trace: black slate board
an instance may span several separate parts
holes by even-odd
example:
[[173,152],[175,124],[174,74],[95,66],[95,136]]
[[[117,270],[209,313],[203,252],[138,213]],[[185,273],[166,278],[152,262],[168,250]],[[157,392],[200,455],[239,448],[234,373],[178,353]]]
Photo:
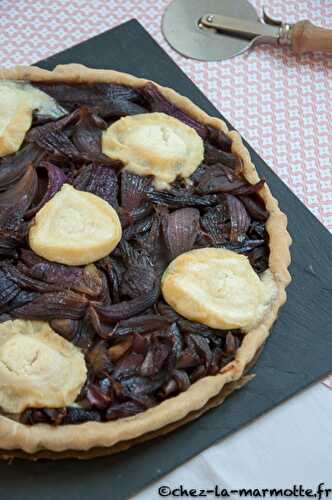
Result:
[[[291,273],[294,281],[288,289],[288,300],[255,368],[256,378],[240,391],[232,394],[222,406],[211,411],[196,421],[163,438],[138,446],[115,456],[95,459],[87,462],[68,460],[60,462],[42,461],[36,464],[17,460],[10,466],[5,463],[0,463],[0,498],[7,500],[89,500],[96,497],[115,500],[129,497],[214,443],[275,406],[329,372],[332,368],[332,239],[329,233],[269,168],[251,147],[247,145],[260,175],[265,178],[289,218],[289,230],[293,238]],[[49,69],[60,63],[80,62],[95,68],[111,68],[148,78],[175,89],[190,98],[208,113],[217,116],[221,115],[159,46],[154,41],[137,21],[132,20],[114,29],[41,62],[39,66]]]

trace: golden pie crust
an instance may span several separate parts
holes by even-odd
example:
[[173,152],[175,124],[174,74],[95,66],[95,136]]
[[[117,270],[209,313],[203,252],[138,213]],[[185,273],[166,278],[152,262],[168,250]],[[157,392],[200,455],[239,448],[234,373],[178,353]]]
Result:
[[[280,308],[286,301],[285,289],[291,280],[288,270],[290,259],[289,247],[292,241],[287,231],[287,217],[279,209],[277,200],[273,197],[268,187],[264,184],[259,193],[264,202],[269,215],[266,226],[269,237],[270,254],[269,259],[269,268],[273,276],[277,289],[276,297],[260,323],[246,334],[234,360],[222,369],[217,375],[205,377],[195,382],[187,391],[166,400],[154,407],[134,416],[104,423],[90,422],[78,425],[68,425],[56,427],[43,424],[25,426],[4,416],[0,416],[0,444],[3,456],[9,456],[16,450],[22,450],[33,459],[37,452],[46,452],[51,456],[61,456],[70,450],[71,456],[80,456],[101,448],[107,453],[112,451],[112,447],[122,443],[132,443],[148,434],[161,433],[168,427],[185,421],[186,417],[201,410],[230,384],[234,384],[241,379],[247,365],[251,363],[256,354],[267,338]],[[21,67],[0,70],[0,78],[7,79],[53,82],[89,83],[96,82],[116,83],[138,88],[146,84],[147,80],[137,78],[131,75],[110,70],[98,70],[75,64],[57,66],[52,72],[35,67]],[[230,132],[223,121],[208,115],[189,100],[170,89],[157,85],[159,89],[166,98],[187,113],[201,122],[222,130],[232,139],[232,150],[242,160],[245,178],[252,184],[259,182],[259,177],[239,134],[235,131]]]

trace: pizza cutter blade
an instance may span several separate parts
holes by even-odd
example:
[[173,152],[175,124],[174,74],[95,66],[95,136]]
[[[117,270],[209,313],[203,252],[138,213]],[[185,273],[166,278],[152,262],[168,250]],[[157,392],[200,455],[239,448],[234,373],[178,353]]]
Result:
[[173,48],[184,56],[205,61],[223,60],[237,55],[257,44],[271,44],[279,46],[290,46],[295,53],[300,54],[307,52],[320,51],[332,54],[332,30],[316,26],[305,19],[294,24],[288,24],[273,19],[264,12],[262,21],[258,17],[255,8],[246,0],[173,0],[164,13],[162,24],[163,33],[166,39]]
[[173,0],[166,10],[163,17],[162,24],[162,30],[166,39],[172,47],[186,57],[207,61],[228,59],[239,54],[248,49],[251,43],[251,40],[240,38],[229,33],[219,32],[213,28],[206,28],[201,23],[201,19],[209,13],[226,16],[253,22],[259,22],[256,10],[247,0]]

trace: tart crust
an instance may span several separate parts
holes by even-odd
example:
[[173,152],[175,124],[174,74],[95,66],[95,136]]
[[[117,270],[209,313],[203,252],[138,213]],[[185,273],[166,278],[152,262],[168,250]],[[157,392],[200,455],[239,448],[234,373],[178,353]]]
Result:
[[[269,237],[269,268],[273,276],[277,289],[276,298],[258,325],[246,334],[234,360],[224,367],[217,375],[205,377],[197,381],[186,391],[144,412],[134,416],[104,423],[88,422],[83,424],[54,427],[44,424],[38,424],[30,427],[0,415],[0,439],[2,454],[6,456],[3,450],[22,450],[33,459],[35,453],[47,450],[56,453],[48,455],[62,457],[56,454],[71,450],[71,456],[79,456],[84,452],[102,447],[106,455],[118,443],[126,442],[131,443],[145,435],[157,432],[161,434],[167,427],[181,422],[185,423],[186,417],[202,409],[229,384],[234,384],[242,378],[245,368],[254,358],[256,353],[264,343],[277,316],[279,309],[286,301],[285,289],[291,280],[288,270],[290,259],[289,247],[292,241],[287,231],[287,217],[279,209],[277,200],[273,197],[268,187],[264,184],[259,193],[264,202],[269,215],[266,226]],[[52,72],[35,67],[18,66],[17,68],[0,70],[0,78],[20,80],[81,83],[104,82],[122,84],[137,88],[142,87],[148,80],[137,78],[131,75],[110,70],[91,69],[79,64],[58,65]],[[174,90],[156,85],[166,98],[187,113],[201,122],[222,130],[232,139],[232,151],[239,156],[243,164],[243,171],[247,180],[253,184],[259,182],[259,177],[239,134],[235,131],[229,131],[225,123],[220,119],[209,116],[187,98],[178,94]]]

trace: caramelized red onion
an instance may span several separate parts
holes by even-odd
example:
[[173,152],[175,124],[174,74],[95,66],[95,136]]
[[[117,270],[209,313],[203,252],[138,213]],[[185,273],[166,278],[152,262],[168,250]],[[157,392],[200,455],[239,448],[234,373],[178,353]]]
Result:
[[72,128],[78,121],[80,117],[79,109],[71,114],[64,117],[58,120],[49,122],[43,125],[37,126],[33,128],[27,133],[26,138],[27,142],[35,144],[46,151],[59,157],[68,158],[74,160],[80,157],[79,151],[69,138],[68,128]]
[[35,319],[47,321],[62,318],[74,319],[79,319],[83,317],[88,305],[88,299],[84,296],[68,290],[66,291],[50,293],[45,293],[39,296],[34,300],[27,304],[13,310],[11,313],[15,318],[28,319]]
[[102,117],[112,117],[117,118],[123,116],[147,112],[146,109],[139,104],[140,100],[139,94],[133,89],[125,86],[106,83],[90,84],[77,84],[73,85],[65,83],[49,83],[39,82],[34,84],[52,97],[67,110],[72,111],[81,106],[86,106]]
[[227,194],[226,197],[228,208],[229,215],[230,219],[230,233],[229,237],[231,242],[243,241],[245,237],[247,231],[250,225],[251,220],[242,202],[236,197],[230,194]]
[[149,293],[140,296],[130,300],[121,302],[107,306],[96,304],[95,307],[97,313],[101,320],[107,323],[114,323],[123,319],[127,319],[144,311],[152,306],[157,302],[160,292],[159,285],[155,285]]
[[28,409],[23,412],[20,419],[21,423],[27,425],[31,425],[39,423],[45,423],[56,426],[64,424],[81,424],[90,421],[101,421],[101,415],[96,411],[86,409],[77,407],[69,407],[67,408],[43,409]]
[[0,191],[8,189],[10,185],[14,183],[20,179],[25,173],[29,165],[36,165],[38,161],[43,155],[42,150],[36,146],[32,144],[28,144],[23,148],[15,154],[10,156],[5,157],[0,163]]
[[58,289],[69,289],[93,297],[97,297],[100,295],[102,286],[101,276],[97,271],[93,272],[87,268],[68,266],[48,261],[38,256],[30,250],[22,249],[17,267],[22,276],[26,276],[42,282],[46,284],[46,288],[50,291],[50,287],[47,288],[47,284],[53,285]]
[[24,224],[20,224],[12,229],[8,228],[0,227],[0,257],[17,257],[19,248],[24,242],[27,232],[27,228]]
[[22,213],[24,213],[29,207],[33,200],[37,190],[37,177],[35,169],[32,165],[29,165],[20,180],[10,186],[7,190],[0,193],[0,225],[8,218],[8,214],[12,212],[14,207]]
[[137,334],[142,334],[149,333],[155,331],[159,331],[168,328],[170,324],[170,320],[164,316],[160,316],[149,314],[134,316],[130,318],[125,320],[119,321],[111,333],[112,338],[116,338],[123,337],[136,333]]
[[183,253],[192,249],[198,233],[200,215],[199,210],[192,208],[184,208],[175,211],[171,214],[166,215],[163,219],[163,231],[166,245],[169,251],[171,260],[172,260],[182,253]]
[[159,90],[156,85],[149,81],[146,85],[139,89],[140,94],[141,94],[148,104],[152,112],[162,112],[172,116],[183,122],[196,130],[196,131],[203,139],[207,138],[208,133],[206,127],[202,124],[187,114],[179,108],[166,99]]
[[124,170],[121,174],[121,207],[128,210],[136,209],[145,204],[146,200],[146,193],[150,190],[151,182],[151,178],[147,176],[140,176]]
[[218,200],[217,195],[208,195],[202,196],[194,195],[189,192],[185,190],[177,189],[173,189],[169,191],[152,192],[148,193],[147,196],[151,202],[157,205],[167,206],[171,208],[198,207],[203,207],[212,206],[216,204]]
[[73,183],[74,187],[79,190],[89,192],[98,196],[109,203],[114,208],[118,208],[118,181],[117,176],[113,168],[112,169],[113,164],[90,164],[82,167],[79,172]]
[[147,202],[139,207],[130,209],[126,209],[120,206],[118,213],[122,226],[126,228],[127,227],[140,221],[153,213],[153,208]]
[[86,160],[95,161],[101,160],[105,162],[109,158],[102,154],[101,139],[103,130],[107,128],[106,122],[97,116],[91,113],[89,109],[85,107],[81,107],[79,110],[79,120],[73,131],[71,138],[73,143]]
[[50,321],[50,325],[53,330],[60,335],[68,340],[75,345],[85,350],[89,348],[93,345],[93,340],[95,333],[89,326],[88,322],[83,319],[79,320],[67,319],[55,319]]
[[209,238],[212,244],[216,246],[221,244],[226,241],[228,232],[226,228],[226,222],[228,218],[228,213],[226,204],[221,204],[214,207],[208,209],[204,215],[200,219],[201,226]]
[[216,163],[220,163],[226,166],[230,167],[234,169],[238,161],[236,156],[232,153],[223,151],[210,144],[205,141],[204,148],[205,146],[204,158],[204,162],[208,165],[212,165]]
[[63,171],[55,165],[49,162],[43,161],[38,166],[36,169],[38,180],[38,188],[31,207],[25,214],[25,218],[28,219],[34,216],[44,205],[47,202],[59,191],[66,180],[66,177]]
[[248,195],[240,195],[239,197],[242,202],[245,206],[247,210],[251,217],[258,220],[259,221],[266,221],[268,217],[268,214],[266,210],[263,205],[262,201],[257,197],[252,196]]
[[222,151],[231,152],[232,140],[221,130],[208,125],[206,128],[207,128],[208,133],[207,137],[209,142],[214,146]]

